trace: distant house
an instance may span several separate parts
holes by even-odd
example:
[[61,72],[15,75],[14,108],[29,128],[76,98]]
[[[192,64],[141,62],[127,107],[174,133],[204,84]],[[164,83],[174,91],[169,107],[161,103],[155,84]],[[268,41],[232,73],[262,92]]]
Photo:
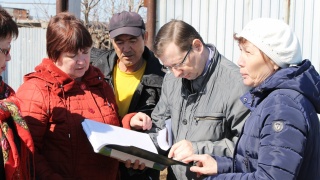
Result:
[[30,18],[29,11],[30,10],[18,8],[4,7],[3,7],[13,18],[15,20],[19,27],[40,27],[44,28],[47,26],[47,22],[37,20],[33,20],[31,16]]
[[25,9],[16,8],[4,7],[3,8],[16,20],[25,20],[29,19],[29,10]]

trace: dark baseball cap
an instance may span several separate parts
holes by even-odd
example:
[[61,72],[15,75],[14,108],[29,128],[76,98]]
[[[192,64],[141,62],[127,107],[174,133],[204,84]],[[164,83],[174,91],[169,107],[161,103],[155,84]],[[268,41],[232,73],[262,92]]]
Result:
[[145,30],[145,26],[144,22],[142,18],[138,13],[132,12],[122,11],[124,12],[114,14],[110,20],[109,25],[109,34],[111,38],[115,38],[117,36],[122,34],[126,34],[135,36],[139,36],[142,34],[142,30]]

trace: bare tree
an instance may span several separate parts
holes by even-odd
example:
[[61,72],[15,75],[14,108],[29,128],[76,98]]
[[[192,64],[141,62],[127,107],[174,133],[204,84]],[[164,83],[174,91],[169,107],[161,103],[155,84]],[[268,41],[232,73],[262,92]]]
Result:
[[144,0],[140,0],[137,5],[136,7],[136,11],[134,11],[138,13],[140,9],[144,6]]
[[[84,22],[90,33],[93,39],[94,43],[94,47],[102,49],[110,49],[111,45],[108,32],[108,24],[110,19],[114,13],[120,12],[124,10],[129,11],[133,11],[138,13],[143,6],[144,0],[82,0],[82,11]],[[142,13],[142,17],[145,17],[146,15]]]
[[33,3],[32,3],[35,9],[36,16],[35,14],[35,16],[38,21],[49,21],[49,20],[51,17],[51,15],[49,15],[49,11],[48,11],[50,8],[50,6],[53,7],[56,5],[53,3],[47,3],[43,2],[40,0],[34,0]]
[[91,35],[93,39],[94,44],[94,47],[106,49],[104,48],[110,48],[110,44],[108,40],[109,36],[107,32],[107,28],[105,23],[99,21],[99,15],[98,11],[101,3],[101,0],[82,0],[81,5],[82,3],[82,11],[84,19],[84,24],[87,28]]
[[100,0],[83,0],[82,3],[81,3],[84,8],[83,7],[82,12],[84,16],[84,23],[86,27],[88,27],[89,21],[89,17],[90,11],[94,8],[99,4]]

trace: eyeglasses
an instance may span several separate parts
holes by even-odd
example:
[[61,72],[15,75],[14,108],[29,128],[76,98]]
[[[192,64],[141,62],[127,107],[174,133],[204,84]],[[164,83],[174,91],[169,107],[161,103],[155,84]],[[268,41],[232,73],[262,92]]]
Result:
[[162,66],[162,71],[166,73],[169,73],[173,70],[171,69],[176,69],[182,66],[182,64],[183,66],[185,62],[187,58],[187,57],[190,52],[192,48],[192,47],[191,45],[185,56],[181,62],[172,66]]
[[6,57],[10,52],[11,46],[9,46],[8,49],[1,49],[0,47],[0,52],[2,52]]

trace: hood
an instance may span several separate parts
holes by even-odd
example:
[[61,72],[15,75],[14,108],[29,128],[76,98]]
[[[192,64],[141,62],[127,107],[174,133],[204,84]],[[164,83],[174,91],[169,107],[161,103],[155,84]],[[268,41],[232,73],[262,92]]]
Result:
[[295,66],[281,69],[279,70],[271,76],[267,78],[264,82],[257,87],[252,89],[250,93],[255,95],[255,101],[257,102],[262,99],[266,96],[273,91],[277,89],[289,89],[297,91],[304,95],[314,106],[317,112],[320,113],[320,77],[318,73],[311,64],[310,60],[304,60],[299,66]]
[[[58,94],[62,93],[62,91],[67,92],[73,88],[75,86],[80,84],[77,82],[68,75],[62,71],[55,65],[51,59],[45,58],[39,65],[35,67],[35,72],[30,73],[24,76],[24,81],[28,81],[28,80],[36,78],[36,79],[40,79],[46,82],[46,86],[48,86],[54,91]],[[102,84],[103,74],[96,68],[90,65],[89,68],[84,75],[80,83],[85,83],[86,86],[95,86],[99,85],[103,86]]]

